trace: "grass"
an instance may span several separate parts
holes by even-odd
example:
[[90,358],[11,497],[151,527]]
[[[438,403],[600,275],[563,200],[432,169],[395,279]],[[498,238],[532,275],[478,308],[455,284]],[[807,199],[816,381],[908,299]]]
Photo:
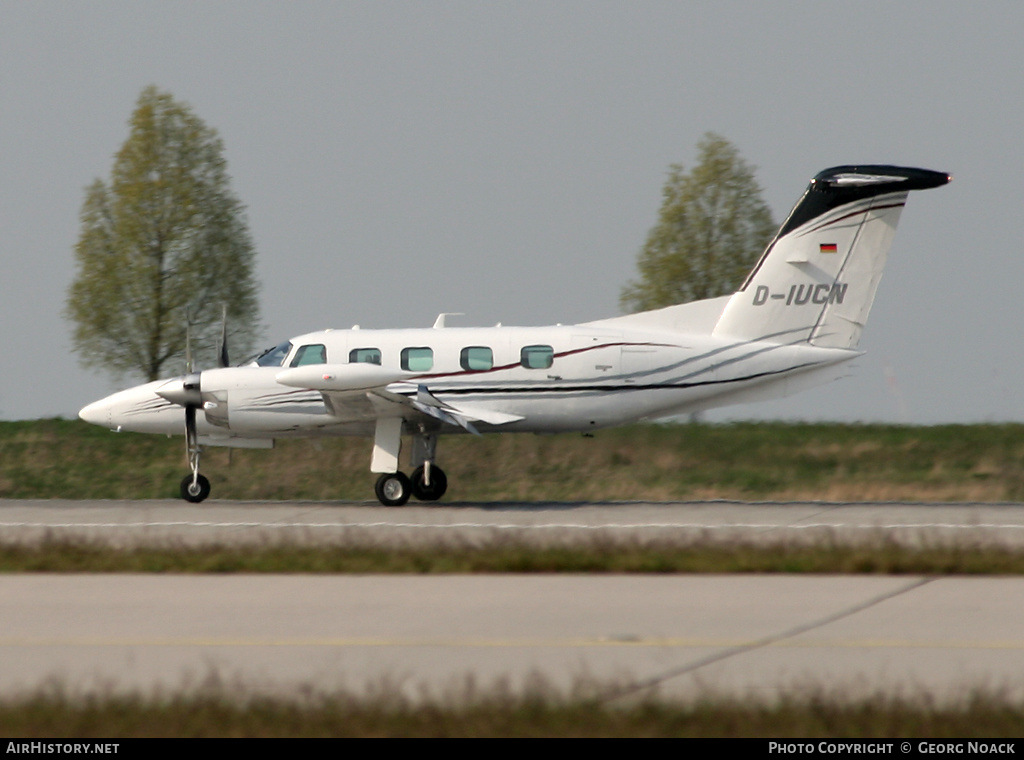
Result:
[[[574,435],[445,436],[439,447],[439,460],[449,477],[448,501],[692,500],[697,499],[868,501],[1024,501],[1024,424],[926,426],[747,423],[726,425],[684,424],[638,425],[598,432],[593,439]],[[141,499],[178,497],[178,484],[186,472],[183,438],[112,433],[76,420],[0,422],[0,498]],[[374,477],[368,472],[371,444],[367,439],[328,438],[279,441],[275,450],[207,449],[202,469],[212,482],[215,498],[245,500],[371,500]]]
[[153,737],[697,737],[834,739],[981,739],[1017,738],[1024,726],[1024,705],[987,690],[971,690],[955,704],[939,705],[925,695],[905,697],[880,694],[856,700],[822,690],[801,696],[787,695],[772,703],[710,696],[684,703],[647,697],[621,705],[600,696],[601,686],[588,683],[562,695],[539,681],[520,694],[498,685],[487,690],[468,684],[448,695],[411,699],[386,684],[364,695],[342,690],[326,693],[308,692],[291,698],[255,694],[236,686],[207,688],[170,695],[72,695],[60,687],[45,688],[34,694],[0,700],[0,735],[24,739],[59,738],[110,740]]
[[764,573],[957,575],[1024,575],[1024,549],[1000,546],[955,544],[911,547],[884,538],[852,544],[832,542],[763,545],[736,541],[648,542],[595,540],[590,542],[540,547],[506,538],[473,545],[451,542],[438,546],[383,546],[349,540],[329,545],[302,545],[285,541],[252,546],[206,544],[199,546],[164,544],[117,547],[81,539],[63,540],[50,537],[34,542],[0,544],[0,573],[174,573],[199,574],[270,573],[301,574],[382,574],[581,573],[595,574]]

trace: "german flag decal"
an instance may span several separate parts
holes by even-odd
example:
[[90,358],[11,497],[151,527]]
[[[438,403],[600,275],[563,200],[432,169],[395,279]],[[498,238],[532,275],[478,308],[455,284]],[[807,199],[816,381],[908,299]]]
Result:
[[832,254],[837,253],[837,244],[831,243],[821,243],[820,246],[820,253],[825,254]]

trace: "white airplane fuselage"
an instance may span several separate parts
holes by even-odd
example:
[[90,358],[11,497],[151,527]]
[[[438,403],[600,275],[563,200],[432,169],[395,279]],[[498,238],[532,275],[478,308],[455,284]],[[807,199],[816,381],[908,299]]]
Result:
[[[380,368],[404,377],[385,386],[388,393],[413,398],[422,385],[436,398],[471,416],[478,431],[549,433],[592,430],[750,400],[778,396],[834,378],[834,366],[861,355],[857,351],[809,346],[716,339],[708,336],[617,330],[591,323],[573,326],[326,330],[293,338],[288,354],[276,366],[248,366],[202,370],[202,391],[207,396],[197,428],[204,443],[245,446],[245,439],[264,440],[322,435],[373,435],[379,413],[370,391],[350,397],[341,415],[322,391],[289,386],[277,381],[304,345],[324,346],[325,366],[348,363],[351,352],[370,348],[380,351]],[[132,432],[182,434],[181,407],[156,393],[169,381],[160,380],[117,393],[82,410],[83,419],[115,429]],[[409,348],[430,349],[433,366],[427,371],[404,370],[401,365],[402,351]],[[490,369],[465,369],[461,360],[463,349],[490,349]],[[524,347],[550,347],[551,366],[526,367],[521,355]],[[485,420],[495,414],[518,418],[496,425]],[[466,432],[459,426],[438,426],[438,432]]]
[[[570,326],[446,328],[443,314],[431,329],[328,330],[302,335],[278,345],[244,366],[207,369],[121,391],[82,409],[81,418],[117,430],[171,434],[184,432],[192,474],[181,482],[182,497],[198,503],[210,493],[210,482],[198,472],[202,444],[270,447],[277,438],[340,435],[372,436],[371,472],[381,473],[375,489],[382,504],[401,505],[411,496],[430,502],[444,495],[448,480],[436,462],[437,436],[447,433],[588,431],[720,406],[782,396],[838,377],[857,349],[908,193],[946,184],[950,176],[928,170],[882,165],[837,166],[817,174],[739,290],[732,295]],[[411,478],[399,470],[403,437],[411,437]]]

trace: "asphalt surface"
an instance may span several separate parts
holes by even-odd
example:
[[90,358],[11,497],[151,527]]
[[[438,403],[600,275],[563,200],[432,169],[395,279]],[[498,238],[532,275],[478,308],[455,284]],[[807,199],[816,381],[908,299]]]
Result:
[[387,508],[371,502],[240,502],[211,500],[195,506],[179,500],[118,501],[0,500],[0,541],[32,541],[46,535],[62,538],[79,537],[120,544],[164,542],[185,543],[263,542],[282,539],[320,543],[360,540],[407,543],[471,542],[511,536],[523,541],[545,542],[602,539],[649,540],[653,539],[774,541],[873,540],[882,537],[908,543],[994,543],[1024,546],[1024,504],[1001,504],[702,502],[664,503],[463,503]]
[[[0,692],[8,694],[57,683],[73,691],[179,689],[217,682],[235,691],[367,690],[396,689],[409,696],[465,692],[467,686],[524,688],[539,679],[558,689],[593,688],[611,699],[651,693],[683,697],[715,692],[762,698],[817,690],[847,694],[927,694],[936,699],[957,699],[976,687],[1021,696],[1024,677],[1024,578],[977,577],[745,575],[737,576],[343,576],[0,575]],[[174,502],[0,502],[0,533],[5,540],[30,541],[42,536],[84,536],[111,543],[300,540],[314,542],[480,540],[511,533],[537,541],[574,540],[594,536],[735,538],[801,540],[887,535],[905,541],[1020,543],[1024,537],[1024,505],[644,504],[489,504],[387,509],[367,504],[304,504],[211,502],[194,508]]]

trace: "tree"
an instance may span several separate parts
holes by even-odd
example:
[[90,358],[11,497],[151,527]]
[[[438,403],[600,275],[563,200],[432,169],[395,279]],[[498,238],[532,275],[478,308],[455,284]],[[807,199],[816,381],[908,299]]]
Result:
[[638,258],[639,278],[623,287],[620,302],[625,311],[641,311],[732,293],[737,289],[771,239],[777,227],[754,176],[754,169],[741,158],[736,148],[722,136],[708,132],[698,144],[698,162],[688,175],[680,164],[671,165],[657,224],[651,230]]
[[142,91],[130,120],[130,135],[116,155],[109,185],[98,178],[88,187],[81,213],[81,232],[75,248],[77,274],[68,291],[65,316],[74,322],[73,344],[83,366],[104,368],[116,376],[139,374],[151,380],[161,377],[167,364],[183,372],[187,323],[191,321],[191,343],[197,365],[212,366],[220,336],[222,308],[227,307],[231,352],[248,353],[261,330],[254,265],[255,254],[242,204],[231,194],[221,139],[183,104],[151,85]]

